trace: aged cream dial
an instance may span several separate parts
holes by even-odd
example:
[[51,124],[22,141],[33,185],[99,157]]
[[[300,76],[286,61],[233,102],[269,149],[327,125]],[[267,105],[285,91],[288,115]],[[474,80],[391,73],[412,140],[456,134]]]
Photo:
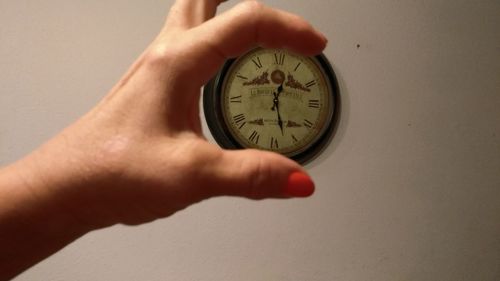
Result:
[[324,131],[328,127],[326,123],[330,121],[333,111],[332,101],[330,92],[331,87],[322,70],[314,58],[300,56],[284,50],[266,49],[256,49],[237,59],[229,70],[222,87],[222,109],[224,120],[235,139],[245,147],[249,147],[274,151],[289,156],[297,154],[307,149]]
[[289,157],[303,164],[315,157],[327,144],[333,132],[336,123],[338,99],[338,89],[334,73],[328,61],[324,55],[309,57],[296,54],[286,50],[276,49],[256,48],[235,59],[228,60],[216,76],[204,88],[204,107],[207,123],[216,141],[223,147],[231,149],[246,148],[253,148],[273,151]]

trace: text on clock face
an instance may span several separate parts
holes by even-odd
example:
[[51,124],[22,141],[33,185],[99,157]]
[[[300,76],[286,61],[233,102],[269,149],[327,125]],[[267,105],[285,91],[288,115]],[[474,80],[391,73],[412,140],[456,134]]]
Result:
[[225,79],[225,85],[222,98],[224,115],[227,124],[235,139],[245,147],[252,147],[276,151],[285,154],[297,153],[303,150],[321,134],[329,113],[330,97],[328,93],[329,89],[322,72],[314,60],[285,51],[268,49],[259,49],[238,59],[234,64]]

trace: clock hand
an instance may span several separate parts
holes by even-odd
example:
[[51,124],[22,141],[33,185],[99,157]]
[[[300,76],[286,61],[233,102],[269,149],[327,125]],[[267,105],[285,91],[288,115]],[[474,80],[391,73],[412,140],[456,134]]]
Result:
[[273,107],[271,109],[272,111],[276,111],[275,110],[278,106],[279,100],[277,95],[274,91],[273,93],[274,97],[273,102]]
[[282,83],[278,88],[277,90],[277,94],[276,92],[273,92],[274,97],[273,102],[273,106],[271,110],[275,111],[274,110],[276,109],[278,117],[278,124],[282,133],[282,135],[284,135],[283,124],[279,110],[279,96],[281,93],[283,89]]
[[283,122],[280,115],[279,108],[278,104],[276,105],[278,116],[278,124],[281,130],[282,134],[283,135],[284,135],[283,126]]
[[274,92],[273,93],[274,97],[273,102],[273,107],[271,109],[273,112],[277,106],[277,105],[279,102],[279,96],[281,93],[283,89],[283,85],[282,84],[278,87],[277,92],[278,93]]
[[279,96],[283,90],[283,84],[280,84],[280,85],[277,90],[278,91],[277,96],[278,98]]

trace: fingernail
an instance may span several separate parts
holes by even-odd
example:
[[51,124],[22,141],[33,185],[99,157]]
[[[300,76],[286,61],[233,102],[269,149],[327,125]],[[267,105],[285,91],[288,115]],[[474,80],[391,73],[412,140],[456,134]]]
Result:
[[306,174],[302,172],[295,172],[289,175],[285,193],[285,194],[291,197],[307,197],[311,196],[314,192],[315,188],[314,183],[310,177]]
[[326,46],[328,42],[328,39],[325,34],[319,31],[317,31],[317,33],[324,43]]
[[326,46],[327,42],[328,44],[328,39],[325,34],[321,33],[322,36]]

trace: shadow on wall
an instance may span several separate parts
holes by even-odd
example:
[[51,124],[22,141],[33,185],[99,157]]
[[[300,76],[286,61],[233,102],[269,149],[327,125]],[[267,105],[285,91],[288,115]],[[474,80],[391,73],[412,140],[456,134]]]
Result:
[[337,82],[338,92],[338,96],[336,112],[337,118],[333,133],[328,143],[318,156],[304,166],[309,169],[320,165],[332,156],[334,152],[337,149],[345,135],[346,130],[349,119],[349,115],[350,111],[349,108],[350,104],[348,92],[347,88],[341,75],[341,73],[332,63],[332,67],[336,76]]

